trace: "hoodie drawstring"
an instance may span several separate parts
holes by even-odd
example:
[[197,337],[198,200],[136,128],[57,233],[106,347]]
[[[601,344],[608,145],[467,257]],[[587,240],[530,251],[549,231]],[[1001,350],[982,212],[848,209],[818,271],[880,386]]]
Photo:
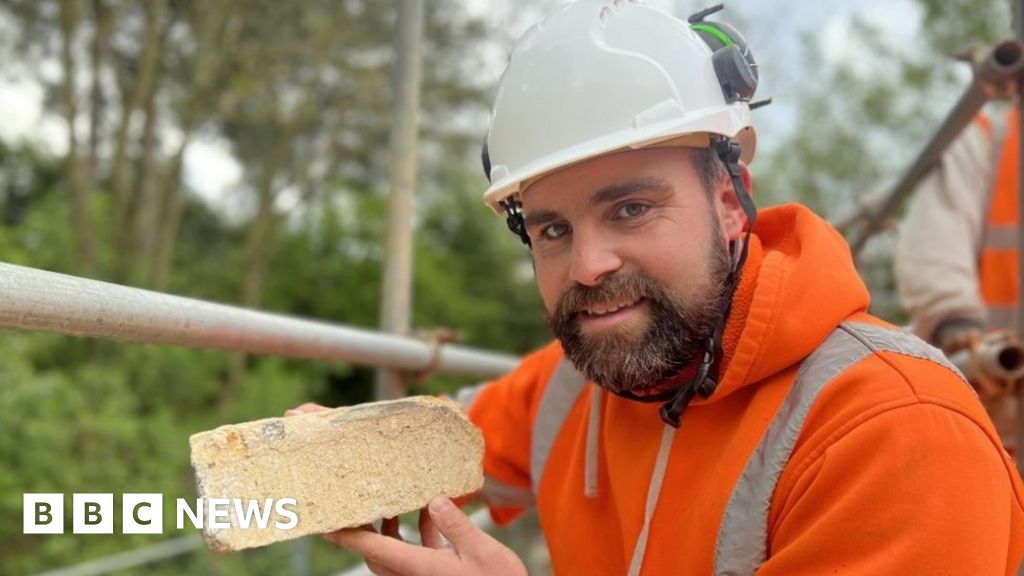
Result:
[[591,403],[587,429],[584,480],[584,495],[588,498],[596,498],[598,494],[598,461],[600,424],[603,389],[591,383]]
[[673,440],[677,428],[667,423],[664,428],[658,453],[648,490],[645,508],[643,525],[636,543],[628,572],[628,576],[639,576],[645,553],[651,522],[657,506]]

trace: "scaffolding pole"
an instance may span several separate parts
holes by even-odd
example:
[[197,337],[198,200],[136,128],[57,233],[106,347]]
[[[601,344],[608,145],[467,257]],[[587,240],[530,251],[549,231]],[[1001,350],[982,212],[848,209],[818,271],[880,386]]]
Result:
[[999,42],[975,68],[973,80],[936,132],[890,192],[886,194],[878,205],[871,205],[853,217],[840,219],[836,225],[844,235],[849,235],[854,228],[861,227],[851,243],[852,254],[857,257],[872,236],[882,229],[885,223],[911,194],[948,146],[974,118],[989,99],[999,94],[1006,95],[1002,88],[1010,82],[1019,82],[1024,72],[1024,46],[1018,39]]
[[[100,576],[165,560],[205,549],[202,538],[194,534],[166,540],[160,543],[62,568],[36,574],[35,576]],[[495,527],[487,508],[481,508],[469,516],[471,520],[479,529],[489,532]],[[372,574],[362,561],[346,570],[336,576],[366,576]],[[409,542],[418,542],[418,536],[414,530],[403,524],[399,527],[403,539]],[[308,541],[304,538],[290,542],[308,546]]]
[[233,350],[298,358],[343,361],[364,365],[385,366],[409,372],[435,372],[492,379],[509,371],[519,362],[514,356],[447,344],[431,344],[408,337],[386,334],[176,296],[8,264],[0,262],[0,328],[12,328],[138,342]]
[[[388,230],[380,315],[381,329],[391,334],[406,335],[410,328],[412,289],[413,233],[412,202],[417,170],[417,146],[420,73],[420,49],[422,37],[424,3],[420,0],[397,0],[398,12],[395,30],[395,52],[392,82],[392,123],[390,135],[390,194],[388,218]],[[398,398],[406,395],[405,376],[401,370],[382,368],[377,372],[376,395],[378,400]]]
[[[1018,108],[1018,159],[1017,163],[1018,177],[1018,277],[1016,318],[1017,322],[1017,337],[1024,337],[1024,316],[1021,305],[1022,288],[1024,288],[1024,234],[1021,230],[1020,221],[1020,210],[1024,205],[1024,179],[1019,172],[1024,164],[1024,146],[1020,146],[1019,141],[1024,134],[1024,113],[1020,109],[1024,100],[1024,84],[1019,76],[1016,80],[1016,94],[1017,98],[1015,104]],[[1017,418],[1017,450],[1016,459],[1019,472],[1024,475],[1024,432],[1024,391],[1018,381],[1017,392],[1018,413]],[[1015,33],[1019,42],[1024,44],[1024,0],[1014,0],[1014,13]]]
[[194,534],[171,539],[160,543],[62,568],[36,574],[35,576],[99,576],[177,557],[204,548],[203,541],[200,536]]

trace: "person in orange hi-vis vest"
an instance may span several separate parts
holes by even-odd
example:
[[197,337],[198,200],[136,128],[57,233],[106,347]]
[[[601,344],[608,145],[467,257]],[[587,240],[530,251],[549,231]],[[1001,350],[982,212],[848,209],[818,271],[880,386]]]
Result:
[[[919,186],[900,227],[896,253],[896,272],[901,299],[910,313],[915,333],[951,355],[966,348],[976,352],[984,337],[1016,335],[1018,316],[1018,238],[1019,126],[1017,106],[1007,112],[978,116],[950,146]],[[1001,381],[978,387],[986,408],[1011,455],[1017,452],[1018,404],[1014,393],[1018,382],[1009,374]]]
[[[801,205],[755,210],[750,196],[756,139],[750,109],[758,72],[749,49],[736,31],[700,12],[687,22],[629,0],[582,0],[561,6],[518,40],[497,90],[483,159],[490,182],[483,199],[529,247],[548,321],[556,340],[525,358],[511,374],[461,394],[485,439],[483,498],[498,522],[509,522],[527,507],[536,507],[557,575],[727,575],[790,576],[910,574],[1016,575],[1024,554],[1024,487],[973,389],[935,347],[866,313],[870,296],[856,273],[847,244],[830,225]],[[421,515],[422,544],[403,543],[392,530],[343,530],[326,538],[363,556],[378,575],[525,575],[516,554],[477,528],[449,499],[438,496]]]

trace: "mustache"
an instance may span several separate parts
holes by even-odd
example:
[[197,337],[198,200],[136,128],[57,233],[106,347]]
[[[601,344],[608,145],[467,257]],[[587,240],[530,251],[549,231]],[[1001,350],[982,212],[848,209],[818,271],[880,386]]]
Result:
[[664,288],[661,284],[641,273],[634,272],[613,275],[599,285],[591,286],[575,283],[566,288],[559,297],[552,315],[554,318],[567,319],[586,310],[594,305],[611,301],[631,301],[643,298],[657,302],[664,302],[667,297]]

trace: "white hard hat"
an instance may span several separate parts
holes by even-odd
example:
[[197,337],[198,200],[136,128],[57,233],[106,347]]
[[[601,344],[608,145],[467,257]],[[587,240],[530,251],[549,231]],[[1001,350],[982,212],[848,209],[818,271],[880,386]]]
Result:
[[[558,8],[518,39],[500,83],[492,112],[486,147],[491,183],[483,198],[497,213],[502,213],[498,203],[521,191],[532,180],[558,168],[613,151],[659,145],[708,146],[711,134],[737,139],[742,147],[741,159],[748,163],[754,158],[755,140],[748,101],[753,88],[741,97],[730,97],[728,82],[717,72],[707,34],[692,30],[690,24],[633,0],[580,0]],[[733,43],[727,35],[722,35],[725,44]]]

